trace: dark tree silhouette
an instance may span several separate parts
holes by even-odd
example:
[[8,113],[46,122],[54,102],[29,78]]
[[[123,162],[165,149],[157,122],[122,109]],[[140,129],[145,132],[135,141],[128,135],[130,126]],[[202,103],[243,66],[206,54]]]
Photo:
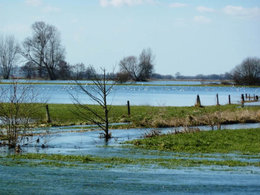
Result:
[[234,68],[231,73],[232,75],[232,77],[235,83],[241,85],[260,85],[260,59],[255,57],[256,58],[247,58],[239,65]]
[[150,48],[148,49],[144,49],[141,53],[138,60],[136,56],[129,56],[122,59],[119,64],[120,70],[120,74],[118,75],[124,75],[124,79],[126,75],[127,74],[129,78],[130,78],[134,81],[146,81],[151,78],[152,75],[154,70],[154,57]]

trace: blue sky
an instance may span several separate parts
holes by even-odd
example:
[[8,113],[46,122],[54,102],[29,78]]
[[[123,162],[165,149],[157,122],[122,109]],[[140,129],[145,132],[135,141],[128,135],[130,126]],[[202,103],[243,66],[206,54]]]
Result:
[[182,75],[217,74],[228,72],[246,57],[260,57],[260,0],[156,0],[0,0],[0,34],[7,35],[12,34],[20,41],[31,35],[31,25],[36,21],[43,21],[57,27],[61,34],[62,43],[66,49],[66,60],[72,64],[83,62],[87,65],[91,64],[97,67],[104,67],[111,71],[114,67],[117,71],[119,61],[125,56],[134,55],[138,56],[143,48],[151,48],[155,56],[155,69],[156,73],[174,75],[179,71]]

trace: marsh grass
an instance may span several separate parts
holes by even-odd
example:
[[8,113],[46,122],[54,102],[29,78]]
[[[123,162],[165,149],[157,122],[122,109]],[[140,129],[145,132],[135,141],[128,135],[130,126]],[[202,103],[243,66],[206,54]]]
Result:
[[190,133],[170,134],[152,137],[150,138],[136,140],[127,142],[133,144],[137,147],[152,150],[159,150],[176,152],[197,153],[231,153],[254,154],[260,154],[260,128],[256,129],[252,129],[230,130],[205,131],[195,132]]

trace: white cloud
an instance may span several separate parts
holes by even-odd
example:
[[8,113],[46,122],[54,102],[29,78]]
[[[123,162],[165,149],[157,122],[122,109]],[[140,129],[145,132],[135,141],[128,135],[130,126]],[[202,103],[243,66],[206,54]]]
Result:
[[189,5],[188,4],[180,3],[171,3],[169,6],[173,8],[185,7]]
[[148,3],[154,3],[154,0],[100,0],[100,5],[103,7],[111,6],[118,7],[126,5],[127,6],[131,6],[143,4]]
[[241,6],[235,6],[229,5],[224,8],[223,9],[224,13],[228,15],[243,17],[259,17],[260,15],[260,9],[259,7],[249,8],[245,8]]
[[43,11],[49,13],[56,13],[61,11],[61,9],[56,7],[51,6],[47,6],[43,8]]
[[193,19],[193,21],[197,23],[206,24],[211,23],[211,19],[204,16],[195,16]]
[[42,0],[25,0],[25,2],[27,5],[37,7],[42,5]]
[[211,13],[216,11],[214,9],[202,6],[198,6],[196,9],[198,10],[196,11],[203,12],[208,12]]

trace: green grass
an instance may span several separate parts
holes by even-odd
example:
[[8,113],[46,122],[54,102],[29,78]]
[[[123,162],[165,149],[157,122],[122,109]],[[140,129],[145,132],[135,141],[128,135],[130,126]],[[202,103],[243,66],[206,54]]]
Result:
[[260,154],[260,128],[256,129],[229,130],[205,131],[204,132],[188,133],[172,134],[157,136],[150,138],[136,140],[127,142],[133,144],[137,147],[152,150],[158,150],[178,152],[195,153],[232,153],[255,154]]
[[[224,105],[222,106],[208,106],[200,108],[196,107],[163,107],[141,106],[131,106],[131,116],[128,116],[126,106],[113,106],[109,114],[109,119],[110,123],[127,122],[131,122],[128,127],[123,128],[142,127],[166,127],[190,125],[206,125],[212,123],[212,121],[224,123],[253,122],[260,122],[259,111],[259,107],[249,107],[241,108],[237,105]],[[80,115],[76,114],[78,111],[73,104],[49,104],[49,110],[52,123],[46,125],[53,125],[53,126],[81,124],[90,124],[87,118],[93,117],[93,115],[86,111]],[[37,110],[31,118],[38,119],[40,123],[46,124],[46,112],[44,104],[37,104]],[[90,107],[100,113],[102,113],[101,107],[96,105],[91,105]],[[194,120],[187,123],[187,116],[192,116]],[[244,111],[248,116],[241,115]],[[219,115],[223,118],[218,119]],[[226,113],[225,117],[222,113]]]
[[177,158],[164,159],[162,158],[148,158],[150,159],[142,158],[127,158],[111,157],[105,158],[107,157],[85,156],[70,155],[50,154],[24,154],[22,155],[11,155],[4,157],[0,157],[0,165],[7,166],[27,165],[28,166],[40,166],[63,167],[81,167],[98,169],[105,168],[116,168],[124,166],[133,165],[140,165],[144,167],[154,167],[154,166],[172,169],[180,167],[188,167],[211,166],[223,166],[236,167],[253,166],[260,167],[260,162],[244,162],[244,161],[224,159],[220,160],[197,159]]

